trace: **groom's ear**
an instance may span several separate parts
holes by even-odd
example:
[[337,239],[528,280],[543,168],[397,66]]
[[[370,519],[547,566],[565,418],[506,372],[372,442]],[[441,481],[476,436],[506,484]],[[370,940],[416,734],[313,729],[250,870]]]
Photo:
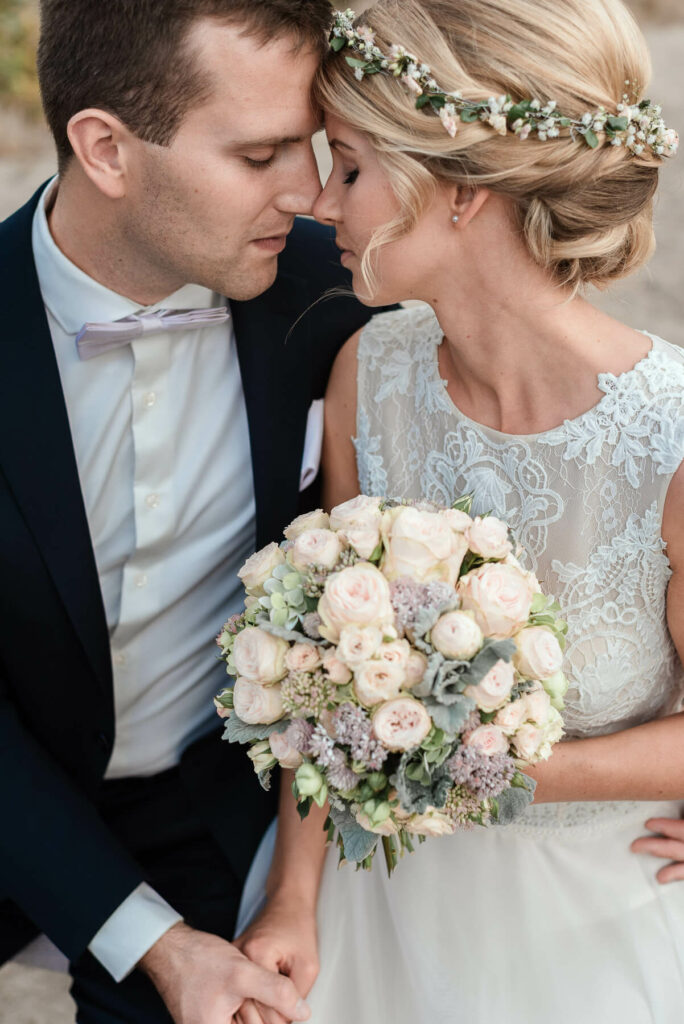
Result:
[[110,198],[121,198],[125,192],[125,177],[127,144],[130,138],[130,131],[118,118],[106,111],[96,108],[81,110],[71,118],[67,126],[68,137],[76,157],[85,173],[101,192]]
[[479,187],[477,188],[465,186],[454,186],[451,197],[451,204],[453,216],[457,219],[454,225],[459,228],[465,228],[482,208],[491,194],[488,189]]

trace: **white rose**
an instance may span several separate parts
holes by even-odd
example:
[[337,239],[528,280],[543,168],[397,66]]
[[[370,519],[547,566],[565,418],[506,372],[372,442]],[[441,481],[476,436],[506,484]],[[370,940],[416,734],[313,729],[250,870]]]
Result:
[[543,729],[531,723],[525,723],[520,727],[511,740],[512,746],[520,759],[530,762],[537,759],[539,749],[544,742],[545,738]]
[[342,540],[348,545],[352,547],[361,558],[365,559],[369,559],[380,543],[381,537],[379,526],[374,528],[354,529],[348,529],[340,530],[339,535]]
[[239,718],[246,723],[252,725],[269,724],[278,720],[283,716],[284,709],[280,686],[264,686],[249,679],[237,677],[234,688],[234,709]]
[[469,515],[462,510],[454,509],[446,509],[440,511],[438,514],[447,521],[450,527],[454,532],[463,533],[471,525],[473,521]]
[[342,686],[350,682],[352,675],[351,669],[337,657],[336,648],[327,648],[323,655],[323,669],[334,684]]
[[290,645],[284,640],[274,636],[258,627],[250,626],[241,631],[236,637],[232,654],[234,664],[239,675],[265,685],[276,682],[283,678],[288,671],[285,660]]
[[526,711],[526,720],[534,723],[540,726],[545,726],[549,718],[549,713],[551,709],[551,701],[549,696],[540,683],[537,688],[527,692],[522,698]]
[[295,541],[300,534],[309,530],[316,530],[321,529],[326,530],[330,528],[330,520],[328,515],[323,510],[317,509],[317,510],[299,515],[284,531],[284,536],[291,541]]
[[467,686],[464,693],[476,702],[478,708],[488,713],[497,710],[508,700],[515,681],[514,669],[512,664],[500,658],[486,674],[477,685]]
[[271,751],[282,768],[289,769],[296,769],[303,761],[303,755],[287,741],[287,729],[284,733],[272,732],[269,738]]
[[295,643],[287,652],[285,658],[285,662],[288,669],[293,672],[311,672],[316,670],[321,664],[321,659],[319,650],[317,646],[305,642],[300,643]]
[[382,631],[375,626],[358,627],[358,626],[344,626],[341,631],[337,652],[338,657],[346,664],[353,668],[359,666],[368,661],[373,657],[382,643],[383,637]]
[[512,551],[512,546],[508,538],[508,528],[505,523],[493,516],[482,518],[477,516],[470,526],[466,529],[465,534],[470,549],[481,557],[499,559],[503,558]]
[[375,529],[379,530],[382,517],[380,510],[381,498],[358,495],[358,496],[333,508],[330,515],[330,525],[333,530],[362,530]]
[[428,660],[425,654],[419,651],[412,650],[405,668],[406,677],[404,686],[410,688],[421,682],[427,668]]
[[412,651],[410,645],[406,639],[397,639],[389,642],[382,643],[375,653],[375,658],[381,661],[396,665],[403,671],[405,676]]
[[485,635],[496,638],[505,638],[511,636],[525,625],[529,617],[534,592],[527,576],[515,567],[500,563],[488,563],[470,572],[460,579],[457,586],[463,609],[473,611],[477,622]]
[[429,806],[423,814],[412,814],[404,825],[404,829],[411,834],[435,837],[453,834],[456,829],[455,821],[445,812]]
[[418,747],[432,730],[432,721],[426,708],[422,703],[410,697],[400,697],[380,705],[373,714],[372,720],[373,730],[377,738],[385,748],[395,751],[403,751]]
[[454,532],[445,518],[438,513],[423,511],[410,507],[398,507],[387,512],[383,524],[383,537],[385,549],[383,570],[388,579],[392,580],[407,576],[420,582],[441,581],[454,585],[467,549],[467,543],[463,534]]
[[322,621],[319,631],[323,637],[333,643],[337,643],[342,627],[349,625],[374,625],[381,629],[393,624],[394,616],[388,581],[380,571],[370,563],[359,562],[332,575],[326,580],[324,592],[319,602],[318,611]]
[[483,638],[482,631],[475,621],[473,613],[456,610],[443,614],[432,629],[431,634],[431,641],[436,650],[448,658],[462,660],[471,660],[482,646]]
[[514,637],[517,649],[513,659],[516,667],[521,674],[530,678],[543,680],[554,676],[561,668],[563,660],[563,652],[557,639],[551,631],[542,626],[534,626],[523,629]]
[[[549,710],[548,716],[545,727],[545,740],[548,745],[554,744],[560,740],[564,734],[564,725],[562,716],[558,710],[552,706]],[[543,756],[547,757],[551,752],[549,748],[549,754],[544,753]]]
[[237,574],[250,596],[264,596],[263,584],[271,575],[274,569],[285,561],[285,555],[276,543],[272,542],[248,558]]
[[342,543],[337,534],[330,530],[321,529],[305,530],[298,535],[290,552],[290,560],[295,569],[303,573],[310,565],[319,565],[327,569],[332,569],[338,561],[343,548]]
[[513,734],[523,723],[526,719],[527,713],[527,708],[523,699],[516,699],[505,705],[496,714],[493,720],[494,724],[498,726],[508,735]]
[[381,661],[370,661],[359,668],[355,674],[354,691],[359,701],[366,706],[373,706],[394,698],[399,695],[404,679],[404,672],[402,668],[394,664]]
[[464,741],[465,746],[474,748],[481,753],[487,756],[492,756],[496,754],[507,753],[509,748],[509,741],[503,729],[496,724],[487,724],[478,727],[468,734]]

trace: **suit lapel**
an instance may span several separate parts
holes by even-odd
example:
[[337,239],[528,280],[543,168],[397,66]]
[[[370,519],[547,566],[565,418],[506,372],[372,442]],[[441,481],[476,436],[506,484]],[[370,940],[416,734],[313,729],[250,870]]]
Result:
[[247,302],[231,302],[249,425],[257,517],[257,547],[280,538],[283,529],[297,513],[299,490],[299,474],[310,392],[310,367],[307,357],[308,330],[305,325],[299,326],[288,335],[299,312],[306,308],[308,291],[304,279],[281,272],[274,285],[262,296]]
[[0,412],[0,464],[95,673],[105,690],[111,692],[111,669],[108,632],[61,383],[35,269],[31,243],[32,218],[39,194],[0,227],[0,279],[5,335],[3,339]]

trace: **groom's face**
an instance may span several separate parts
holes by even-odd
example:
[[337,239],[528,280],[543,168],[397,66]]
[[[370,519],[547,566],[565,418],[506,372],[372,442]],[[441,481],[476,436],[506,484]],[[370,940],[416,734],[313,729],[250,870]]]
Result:
[[241,36],[238,28],[207,20],[195,24],[189,41],[212,83],[211,96],[189,111],[169,147],[135,140],[133,165],[124,213],[129,240],[170,279],[202,284],[223,295],[244,300],[260,294],[275,281],[278,254],[283,249],[296,214],[308,214],[321,188],[310,137],[319,125],[309,92],[319,57],[308,50],[294,52],[291,38],[274,39],[267,46],[248,36]]

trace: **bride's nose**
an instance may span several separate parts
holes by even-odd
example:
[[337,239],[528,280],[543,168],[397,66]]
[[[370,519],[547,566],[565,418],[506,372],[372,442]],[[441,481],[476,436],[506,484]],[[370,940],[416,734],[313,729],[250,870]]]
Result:
[[313,215],[315,219],[321,223],[328,225],[336,225],[341,219],[339,205],[335,199],[331,183],[332,179],[332,174],[313,205]]

